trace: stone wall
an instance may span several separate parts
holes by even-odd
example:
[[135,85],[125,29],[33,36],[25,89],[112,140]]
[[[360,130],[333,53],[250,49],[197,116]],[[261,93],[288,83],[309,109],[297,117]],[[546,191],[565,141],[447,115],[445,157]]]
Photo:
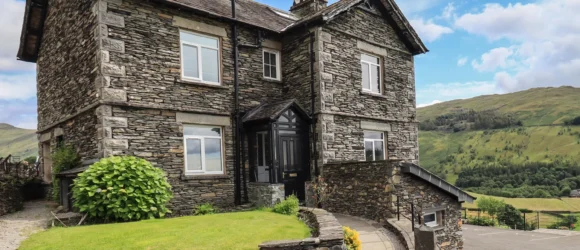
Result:
[[323,204],[324,209],[334,213],[338,213],[365,218],[377,221],[383,221],[392,217],[392,212],[388,209],[392,207],[392,199],[391,195],[393,191],[392,178],[391,178],[394,168],[393,164],[387,161],[379,161],[375,162],[352,162],[334,163],[324,164],[322,176],[334,192],[330,195],[330,199]]
[[23,198],[21,194],[20,189],[14,182],[14,180],[11,180],[10,177],[0,177],[0,216],[21,210],[23,207]]
[[311,228],[312,238],[309,238],[301,240],[286,240],[266,242],[259,245],[259,250],[346,250],[346,246],[345,246],[342,226],[332,214],[322,209],[300,208],[300,218]]
[[[330,162],[355,161],[364,159],[363,130],[363,122],[376,123],[375,130],[387,132],[388,138],[387,146],[389,158],[418,163],[418,130],[416,117],[415,100],[414,59],[392,27],[378,11],[359,6],[348,12],[341,14],[322,27],[317,53],[318,63],[317,69],[320,69],[321,113],[322,146],[324,163]],[[382,94],[369,94],[362,91],[362,79],[360,59],[362,52],[376,55],[382,59]]]
[[284,184],[257,183],[248,183],[248,191],[249,201],[256,206],[265,206],[270,207],[276,204],[285,199],[285,189]]
[[[407,174],[401,174],[397,173],[396,176],[400,176],[400,181],[395,186],[395,194],[400,198],[401,210],[409,219],[411,214],[411,210],[410,206],[411,202],[415,204],[416,214],[422,217],[425,210],[438,210],[443,211],[443,225],[434,229],[437,237],[437,244],[444,250],[462,248],[463,244],[461,225],[461,204],[456,198],[436,187],[414,176]],[[396,201],[395,197],[392,201]]]

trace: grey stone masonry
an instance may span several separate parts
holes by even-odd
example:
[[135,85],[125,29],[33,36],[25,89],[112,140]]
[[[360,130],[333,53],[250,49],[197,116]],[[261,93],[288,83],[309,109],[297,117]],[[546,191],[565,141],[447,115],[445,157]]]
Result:
[[259,206],[264,206],[269,207],[273,206],[281,201],[285,200],[285,193],[284,184],[255,183],[248,183],[248,193],[249,199],[254,205]]

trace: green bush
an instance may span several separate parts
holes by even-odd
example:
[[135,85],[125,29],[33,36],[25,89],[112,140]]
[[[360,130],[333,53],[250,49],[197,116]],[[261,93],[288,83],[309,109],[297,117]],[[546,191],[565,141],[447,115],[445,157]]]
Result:
[[56,176],[58,173],[78,167],[81,165],[81,160],[79,156],[73,147],[69,146],[64,146],[62,147],[58,147],[55,152],[51,156],[53,161],[52,176],[52,186],[53,184],[52,196],[53,200],[60,203],[60,180]]
[[468,220],[468,224],[480,226],[491,226],[491,227],[495,226],[495,220],[491,218],[483,217],[469,217]]
[[145,160],[130,156],[123,157],[111,157],[103,159],[91,166],[75,180],[73,190],[74,206],[94,219],[107,221],[129,221],[150,218],[163,217],[170,212],[166,207],[166,203],[172,198],[171,187],[163,171]]
[[208,203],[204,203],[206,204],[199,205],[195,207],[193,212],[195,216],[203,215],[207,215],[214,214],[218,212],[218,210],[214,208],[212,204]]
[[298,198],[294,195],[292,195],[288,197],[283,201],[275,205],[273,209],[273,212],[286,215],[297,215],[299,211],[299,202]]

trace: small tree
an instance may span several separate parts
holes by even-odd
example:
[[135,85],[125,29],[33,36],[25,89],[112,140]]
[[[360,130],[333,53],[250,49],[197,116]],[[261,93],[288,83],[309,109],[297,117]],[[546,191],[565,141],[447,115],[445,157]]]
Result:
[[479,198],[477,204],[478,208],[490,215],[493,218],[495,218],[496,214],[503,209],[506,205],[504,201],[492,198],[482,197],[483,198]]
[[498,212],[497,220],[501,223],[508,226],[513,229],[520,228],[524,227],[523,226],[524,221],[522,217],[521,212],[514,207],[514,206],[507,204]]

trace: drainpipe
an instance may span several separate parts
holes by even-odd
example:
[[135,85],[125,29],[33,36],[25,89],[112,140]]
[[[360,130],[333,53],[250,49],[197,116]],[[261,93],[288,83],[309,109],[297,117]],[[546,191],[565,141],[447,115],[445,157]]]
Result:
[[315,101],[316,97],[315,88],[315,75],[314,71],[315,67],[315,59],[316,61],[314,49],[315,41],[315,33],[310,31],[310,70],[311,104],[311,116],[312,120],[311,125],[311,129],[313,136],[312,149],[314,157],[314,163],[315,177],[319,177],[320,173],[318,165],[317,139],[317,135],[316,130],[317,119],[315,116]]
[[236,9],[236,0],[232,0],[232,16],[233,20],[232,27],[232,35],[234,54],[234,95],[235,99],[234,110],[234,122],[235,124],[233,130],[234,137],[235,157],[234,162],[235,196],[235,204],[240,206],[241,202],[241,189],[240,170],[241,166],[240,161],[240,127],[239,104],[239,90],[238,71],[239,65],[238,36],[238,32]]

